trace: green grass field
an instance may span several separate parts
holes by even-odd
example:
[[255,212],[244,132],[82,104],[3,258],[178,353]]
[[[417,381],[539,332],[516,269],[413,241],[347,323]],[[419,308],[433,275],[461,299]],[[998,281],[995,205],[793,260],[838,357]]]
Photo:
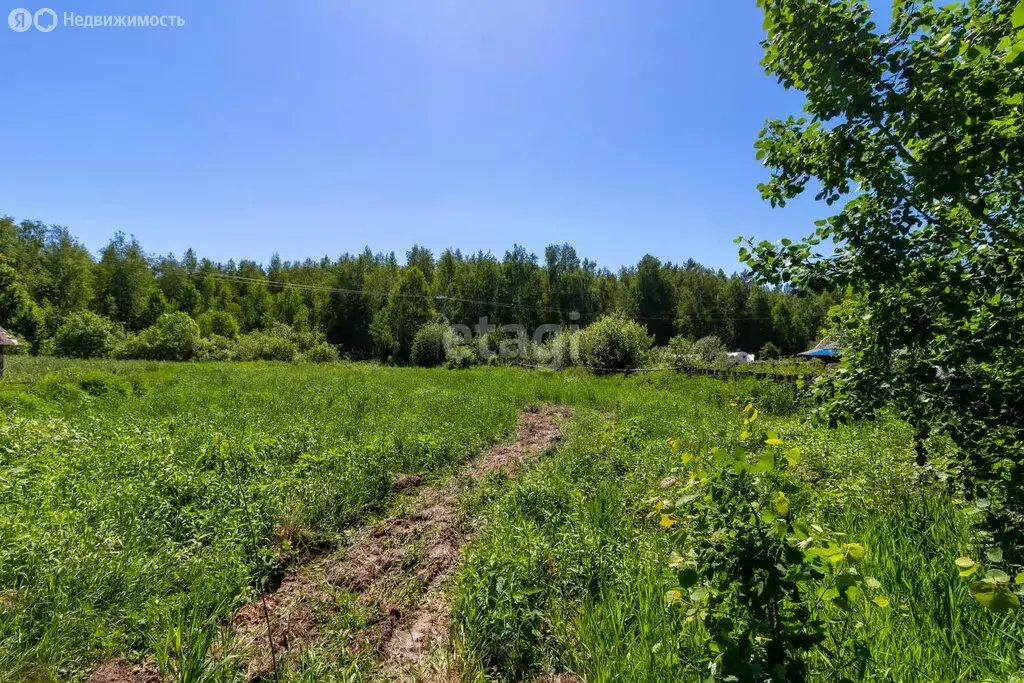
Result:
[[[338,364],[314,366],[283,363],[189,364],[133,362],[71,362],[20,356],[10,358],[0,397],[0,681],[85,680],[99,662],[154,657],[171,681],[241,681],[242,669],[230,655],[230,614],[305,561],[343,547],[356,529],[401,507],[402,496],[391,491],[392,473],[413,473],[442,482],[487,446],[512,437],[519,411],[545,402],[573,408],[559,449],[525,468],[516,478],[490,477],[461,496],[460,511],[473,535],[452,582],[452,665],[463,680],[529,680],[563,672],[583,681],[699,680],[709,675],[702,658],[710,636],[687,613],[687,600],[665,601],[678,582],[671,562],[679,541],[660,528],[654,508],[662,481],[680,463],[669,437],[698,455],[733,438],[739,423],[734,397],[749,399],[761,410],[761,423],[803,452],[797,473],[811,493],[794,502],[817,525],[867,548],[857,570],[879,582],[888,604],[857,601],[844,616],[809,594],[808,608],[837,629],[806,659],[811,680],[946,681],[1011,681],[1024,669],[1024,621],[1019,610],[997,615],[980,608],[953,561],[978,552],[970,512],[932,469],[914,467],[910,430],[893,419],[828,430],[806,422],[784,386],[656,374],[626,378],[488,368],[448,371]],[[368,680],[380,676],[369,654],[347,646],[373,618],[341,593],[321,624],[322,637],[281,675],[292,680]],[[844,662],[835,652],[852,637],[863,644],[856,658]]]

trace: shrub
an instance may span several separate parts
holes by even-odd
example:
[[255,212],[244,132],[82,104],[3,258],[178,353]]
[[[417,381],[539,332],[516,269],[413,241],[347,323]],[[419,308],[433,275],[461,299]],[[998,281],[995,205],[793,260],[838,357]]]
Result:
[[781,351],[774,343],[769,341],[763,345],[759,353],[759,358],[762,360],[773,360],[781,358]]
[[300,360],[304,362],[315,363],[328,363],[338,361],[339,355],[337,347],[326,342],[322,342],[310,348],[300,355]]
[[541,350],[540,355],[552,370],[564,369],[579,363],[579,342],[578,335],[564,330],[545,342]]
[[230,339],[234,339],[238,335],[240,330],[238,321],[232,315],[226,311],[209,311],[199,315],[196,320],[203,337],[210,337],[216,335]]
[[447,356],[447,349],[455,344],[454,334],[447,325],[440,323],[428,323],[420,328],[413,339],[411,353],[411,360],[413,364],[422,367],[435,367],[445,363]]
[[450,350],[445,362],[445,366],[449,369],[465,369],[471,367],[480,363],[479,355],[475,348],[471,346],[464,345],[454,347]]
[[326,338],[323,332],[311,330],[306,330],[300,331],[286,325],[280,324],[274,326],[274,333],[284,337],[293,342],[300,353],[305,353],[320,345],[327,343]]
[[238,336],[235,347],[235,359],[245,361],[268,360],[291,361],[295,359],[298,353],[298,346],[289,339],[270,332],[258,331]]
[[699,362],[709,365],[715,365],[724,363],[727,359],[727,348],[718,336],[710,335],[694,341],[693,352]]
[[50,374],[38,381],[33,389],[35,393],[50,399],[62,400],[74,397],[80,397],[84,394],[90,396],[102,396],[110,394],[125,396],[132,394],[132,386],[127,380],[107,372],[99,370],[78,368],[70,368]]
[[230,361],[235,359],[235,348],[234,343],[231,339],[218,335],[214,334],[200,339],[198,344],[195,359],[203,361]]
[[679,370],[694,362],[696,357],[695,346],[695,342],[684,335],[678,335],[670,339],[668,346],[673,366]]
[[55,331],[52,344],[53,352],[59,356],[82,358],[108,357],[113,353],[118,341],[117,328],[111,320],[87,310],[81,310],[69,313]]
[[610,314],[602,318],[578,332],[580,357],[584,365],[603,371],[631,368],[638,366],[644,355],[651,346],[652,340],[645,327],[619,314]]
[[183,312],[175,312],[161,315],[155,324],[144,330],[138,335],[127,339],[121,353],[122,357],[152,360],[170,360],[179,361],[190,360],[197,355],[201,336],[199,327],[189,315]]

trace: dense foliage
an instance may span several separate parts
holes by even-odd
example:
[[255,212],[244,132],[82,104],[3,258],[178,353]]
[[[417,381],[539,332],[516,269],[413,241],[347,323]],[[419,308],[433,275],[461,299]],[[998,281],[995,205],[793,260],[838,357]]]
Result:
[[411,360],[413,364],[422,367],[434,367],[444,364],[448,357],[448,350],[453,341],[453,334],[448,326],[440,323],[430,323],[420,328],[414,338],[411,351]]
[[[895,404],[917,429],[921,442],[932,432],[947,434],[961,447],[962,484],[986,503],[992,527],[1012,549],[1024,528],[1024,418],[1019,406],[1024,379],[1024,218],[1024,3],[986,0],[946,4],[895,2],[892,19],[879,27],[866,0],[845,0],[825,3],[808,0],[761,0],[767,33],[764,65],[784,86],[804,91],[806,117],[769,122],[757,143],[758,155],[774,173],[760,191],[774,205],[783,205],[813,185],[819,199],[843,205],[802,242],[762,243],[740,254],[762,279],[813,290],[826,282],[853,294],[845,319],[847,367],[836,374],[828,392],[835,415],[866,415],[882,405]],[[834,254],[817,253],[821,243],[836,246]]]
[[[297,333],[317,332],[351,358],[409,359],[413,336],[423,323],[438,319],[475,328],[483,317],[493,326],[519,324],[529,336],[541,324],[588,325],[606,314],[618,312],[646,326],[659,346],[679,332],[692,339],[714,334],[730,347],[755,352],[770,340],[787,354],[802,351],[815,342],[827,311],[841,299],[831,292],[798,297],[754,286],[746,277],[713,271],[690,261],[677,266],[646,255],[637,266],[612,273],[582,258],[568,245],[547,247],[542,260],[517,245],[500,260],[488,254],[465,255],[449,249],[436,258],[423,247],[413,246],[403,266],[393,254],[362,254],[285,263],[275,256],[266,267],[251,261],[215,263],[187,251],[183,258],[147,255],[138,242],[119,233],[95,258],[63,228],[0,217],[0,252],[9,269],[0,263],[0,325],[30,342],[51,340],[72,312],[89,311],[109,320],[126,333],[140,333],[166,313],[182,312],[196,320],[203,338],[197,357],[288,358],[288,346],[264,337],[236,343],[243,348],[236,353],[226,340],[286,325]],[[55,347],[78,356],[86,348],[99,356],[108,346],[98,331],[99,344]]]
[[643,326],[621,315],[613,314],[602,318],[578,332],[579,355],[581,363],[586,367],[603,371],[611,371],[639,367],[646,351],[650,348],[652,340]]

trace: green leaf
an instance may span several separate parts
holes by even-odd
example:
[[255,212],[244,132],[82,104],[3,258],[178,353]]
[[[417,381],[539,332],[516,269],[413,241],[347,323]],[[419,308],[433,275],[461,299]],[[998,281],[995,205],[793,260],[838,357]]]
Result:
[[790,449],[785,452],[785,456],[789,465],[794,466],[798,464],[801,458],[801,452],[798,446]]
[[774,469],[774,457],[770,454],[764,454],[750,470],[751,474],[756,475],[768,472]]
[[1012,608],[1020,608],[1020,599],[1007,588],[983,581],[978,581],[972,584],[970,591],[973,597],[985,608],[997,613],[1003,613],[1008,611]]
[[877,606],[882,607],[888,607],[890,604],[890,598],[883,596],[875,596],[872,600]]
[[1024,572],[1022,572],[1017,574],[1014,580],[1014,583],[1018,585],[1024,585]]
[[1003,557],[1003,553],[1001,549],[997,548],[993,549],[986,550],[986,557],[990,562],[997,563],[1002,562]]
[[855,543],[851,543],[849,544],[844,544],[843,547],[845,553],[850,559],[858,561],[864,558],[866,554],[866,549],[861,544]]
[[1013,28],[1018,29],[1024,28],[1024,0],[1020,1],[1014,10],[1011,16],[1011,21]]
[[834,600],[840,598],[840,594],[838,590],[834,588],[827,588],[820,596],[823,601],[829,602]]
[[1005,571],[991,567],[986,573],[983,579],[984,582],[993,583],[1007,583],[1010,581],[1010,577]]

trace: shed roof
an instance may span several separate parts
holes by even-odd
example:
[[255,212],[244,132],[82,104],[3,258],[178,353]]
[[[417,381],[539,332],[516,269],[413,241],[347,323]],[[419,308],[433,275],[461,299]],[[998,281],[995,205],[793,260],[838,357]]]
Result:
[[0,346],[18,346],[19,342],[12,336],[8,333],[0,326]]

